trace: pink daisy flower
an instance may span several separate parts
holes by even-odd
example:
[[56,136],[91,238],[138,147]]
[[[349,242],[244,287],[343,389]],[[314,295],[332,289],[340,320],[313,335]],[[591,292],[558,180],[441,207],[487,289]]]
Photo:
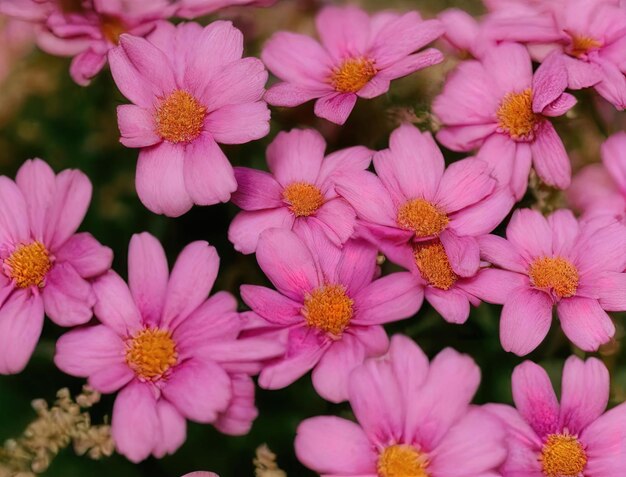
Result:
[[229,238],[237,250],[243,253],[253,253],[256,249],[259,235],[264,230],[274,227],[292,229],[297,233],[303,228],[325,234],[335,245],[340,246],[352,236],[356,220],[356,214],[351,206],[334,191],[335,179],[342,175],[352,175],[369,167],[373,151],[359,146],[338,151],[325,157],[326,142],[317,131],[309,129],[279,133],[267,150],[267,161],[271,173],[243,167],[234,168],[239,190],[232,195],[232,201],[244,210],[233,219],[229,229]]
[[593,86],[598,93],[620,110],[626,108],[626,16],[626,6],[617,0],[570,0],[566,2],[561,1],[547,2],[517,13],[497,16],[490,21],[490,35],[497,40],[508,40],[527,44],[534,57],[541,61],[551,52],[557,51],[562,60],[562,66],[566,71],[570,89],[578,89]]
[[546,218],[536,211],[528,209],[519,209],[513,215],[506,231],[506,239],[493,235],[484,236],[480,240],[481,255],[496,266],[508,271],[510,286],[515,282],[516,288],[502,301],[489,297],[482,297],[487,301],[503,304],[500,326],[500,338],[504,349],[521,356],[533,351],[547,335],[552,321],[552,312],[555,307],[564,333],[575,345],[586,351],[596,351],[601,344],[607,343],[616,331],[607,311],[626,311],[626,274],[622,273],[626,265],[626,234],[621,224],[599,225],[592,222],[578,222],[569,210],[558,210]]
[[490,163],[496,176],[501,183],[510,185],[517,199],[521,198],[527,189],[528,177],[532,164],[541,179],[549,185],[562,189],[569,187],[571,176],[571,168],[565,147],[548,118],[565,114],[576,102],[575,98],[564,91],[567,85],[567,76],[560,56],[551,56],[533,75],[531,58],[523,46],[515,44],[504,44],[487,50],[480,61],[473,60],[461,63],[447,80],[442,93],[434,100],[433,109],[443,125],[436,138],[445,146],[456,151],[469,151],[480,147],[478,157]]
[[483,408],[469,405],[480,382],[480,370],[471,358],[447,347],[430,362],[420,348],[407,337],[397,335],[392,338],[389,352],[382,358],[370,359],[353,371],[349,378],[349,400],[357,422],[334,416],[320,416],[303,421],[298,428],[295,443],[297,457],[304,465],[325,477],[459,477],[496,476],[498,467],[506,457],[503,426]]
[[386,12],[370,16],[364,11],[354,6],[340,7],[330,7],[323,8],[316,18],[316,26],[322,44],[307,36],[286,32],[278,32],[271,37],[263,49],[262,58],[270,71],[281,80],[266,92],[265,98],[270,105],[294,107],[316,98],[314,114],[337,124],[344,124],[351,112],[358,97],[369,99],[383,94],[389,90],[390,81],[443,61],[443,56],[439,51],[431,48],[418,53],[414,53],[443,34],[443,27],[438,20],[422,20],[417,12],[410,12],[402,15]]
[[603,477],[609,475],[622,475],[626,461],[626,434],[623,427],[626,422],[626,405],[622,404],[605,413],[609,397],[610,380],[608,371],[602,362],[594,357],[584,361],[572,355],[565,363],[562,380],[560,404],[557,399],[548,375],[544,369],[532,362],[526,361],[515,368],[512,378],[512,388],[515,407],[491,403],[485,407],[488,411],[500,418],[507,430],[508,457],[500,469],[501,477]]
[[261,100],[268,74],[257,58],[242,58],[244,36],[229,22],[217,21],[204,28],[194,22],[175,26],[164,22],[146,39],[128,35],[121,35],[120,47],[112,50],[109,56],[113,76],[119,89],[134,104],[118,106],[118,122],[124,146],[141,148],[137,164],[136,187],[141,202],[153,212],[170,216],[178,216],[188,211],[193,204],[208,205],[228,201],[237,187],[232,167],[217,143],[240,144],[265,136],[269,130],[269,111],[265,102]]
[[71,331],[58,339],[55,360],[59,368],[70,375],[87,378],[92,387],[102,393],[111,393],[120,390],[115,401],[112,418],[112,434],[118,451],[135,463],[152,455],[159,457],[177,450],[186,439],[186,419],[215,425],[222,432],[235,435],[247,433],[257,413],[254,403],[254,384],[249,376],[259,371],[257,361],[275,356],[284,351],[279,343],[261,339],[238,339],[244,323],[237,312],[237,301],[230,293],[220,292],[207,299],[218,272],[219,259],[214,248],[202,241],[192,243],[182,250],[170,274],[164,250],[157,239],[146,233],[132,236],[129,251],[129,285],[112,271],[99,278],[94,285],[97,301],[95,313],[101,324]]
[[43,160],[27,160],[18,171],[15,182],[5,176],[0,176],[0,259],[2,263],[0,275],[0,374],[12,374],[22,371],[33,353],[42,331],[44,314],[60,326],[75,326],[90,321],[95,300],[91,280],[110,269],[113,255],[110,249],[101,245],[90,233],[75,233],[84,218],[90,202],[92,189],[88,178],[78,170],[66,170],[57,175]]
[[602,164],[594,164],[586,167],[575,176],[571,186],[566,193],[570,203],[579,210],[583,211],[586,218],[606,217],[610,219],[616,219],[626,222],[626,132],[621,131],[613,135],[603,143],[601,150]]
[[259,377],[259,384],[266,389],[285,388],[313,368],[313,384],[317,392],[331,402],[342,402],[347,396],[347,378],[351,370],[368,356],[381,355],[388,347],[388,338],[381,324],[411,317],[421,306],[423,296],[415,289],[413,276],[405,272],[396,273],[380,278],[376,261],[377,249],[363,240],[350,240],[340,250],[321,235],[310,236],[305,241],[289,230],[275,228],[261,233],[256,256],[260,266],[277,290],[255,285],[243,285],[240,290],[244,302],[265,321],[266,330],[256,329],[257,333],[273,335],[288,342],[284,356],[265,366]]
[[277,0],[176,0],[176,16],[189,19],[197,18],[197,17],[213,13],[221,9],[233,6],[254,6],[265,7],[274,4]]

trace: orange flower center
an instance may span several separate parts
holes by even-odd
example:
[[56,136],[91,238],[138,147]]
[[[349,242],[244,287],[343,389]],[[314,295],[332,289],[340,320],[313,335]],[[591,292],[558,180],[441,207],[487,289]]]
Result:
[[505,95],[496,114],[498,121],[499,128],[503,131],[509,134],[512,139],[519,140],[528,140],[534,138],[534,132],[538,124],[541,119],[541,115],[534,113],[532,109],[532,90],[529,88],[519,93],[509,93]]
[[438,241],[428,242],[414,245],[414,256],[417,267],[421,275],[430,285],[443,290],[447,290],[451,288],[457,280],[459,278],[452,269],[443,245]]
[[317,328],[333,335],[338,336],[342,333],[349,323],[353,315],[353,308],[354,302],[346,293],[346,289],[341,285],[325,285],[315,290],[309,295],[305,299],[304,303],[303,314],[309,326]]
[[357,92],[361,89],[376,75],[377,71],[374,65],[374,61],[366,58],[361,57],[359,58],[351,58],[344,60],[340,66],[334,68],[330,79],[331,84],[336,91],[343,93],[353,93]]
[[33,286],[43,287],[46,274],[50,271],[52,264],[48,250],[41,242],[36,241],[26,245],[19,245],[12,254],[3,261],[8,270],[8,274],[15,282],[17,287],[21,288],[25,288]]
[[156,111],[156,118],[157,132],[163,139],[173,143],[189,142],[195,139],[200,135],[207,112],[206,107],[201,104],[189,92],[182,90],[176,90],[163,100],[162,100]]
[[156,380],[160,378],[173,366],[178,362],[178,354],[176,350],[176,345],[173,339],[170,331],[164,330],[157,328],[145,328],[127,342],[126,361],[137,376],[145,380]]
[[550,288],[558,298],[563,298],[571,297],[576,293],[579,281],[579,276],[577,268],[569,261],[560,257],[553,258],[543,257],[534,260],[531,264],[529,270],[529,275],[532,285],[537,288]]
[[429,477],[427,470],[428,463],[426,456],[410,445],[393,445],[386,448],[380,453],[377,464],[378,477]]
[[570,55],[577,58],[587,54],[592,50],[596,49],[602,46],[602,42],[590,37],[581,36],[577,36],[573,35],[572,40],[569,51]]
[[304,216],[309,216],[316,212],[324,203],[324,198],[319,188],[309,183],[303,182],[297,182],[289,185],[283,191],[283,198],[289,205],[289,207],[293,214],[299,217]]
[[584,448],[578,439],[574,436],[567,434],[550,434],[543,446],[539,459],[541,463],[543,474],[547,477],[578,477],[583,475],[583,471],[587,463],[587,457]]
[[414,231],[417,237],[424,238],[422,237],[436,236],[443,231],[449,222],[447,215],[434,205],[423,199],[419,198],[408,201],[399,208],[397,216],[397,223],[405,229]]
[[101,21],[100,26],[103,36],[111,43],[117,45],[119,44],[119,38],[121,34],[125,33],[127,29],[122,20],[116,17],[108,15],[101,15]]

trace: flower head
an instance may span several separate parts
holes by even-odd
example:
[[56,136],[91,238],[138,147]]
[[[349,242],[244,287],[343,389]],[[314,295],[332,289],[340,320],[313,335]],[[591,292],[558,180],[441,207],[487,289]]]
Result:
[[620,472],[626,457],[624,446],[619,444],[625,436],[621,423],[626,415],[626,405],[622,404],[605,413],[609,395],[609,373],[603,363],[594,357],[584,361],[572,355],[566,362],[563,371],[560,404],[545,369],[528,360],[515,368],[512,379],[513,398],[515,407],[490,403],[485,408],[500,419],[507,428],[507,442],[508,457],[499,470],[503,477],[519,475],[534,475],[545,477],[564,477],[593,476]]
[[487,50],[480,60],[463,61],[447,80],[443,91],[434,101],[433,110],[444,126],[437,135],[437,139],[448,148],[459,151],[468,151],[479,148],[477,157],[486,161],[501,184],[510,186],[516,198],[520,199],[526,191],[531,164],[542,180],[549,185],[562,189],[568,188],[571,178],[571,167],[565,148],[550,121],[550,117],[563,115],[576,103],[575,98],[564,91],[567,85],[567,75],[563,67],[561,57],[552,54],[533,75],[531,58],[523,46],[509,43],[505,43]]
[[129,281],[128,286],[116,272],[109,272],[98,279],[94,285],[97,301],[95,313],[101,324],[72,331],[61,337],[57,343],[55,361],[58,367],[69,374],[86,378],[93,388],[104,393],[119,392],[114,405],[112,420],[112,432],[118,451],[134,462],[140,461],[152,454],[158,457],[174,452],[186,439],[186,419],[213,424],[222,432],[237,435],[247,433],[257,414],[254,404],[254,385],[250,377],[258,368],[257,362],[280,354],[284,350],[279,343],[254,338],[239,339],[245,322],[237,312],[237,302],[233,296],[223,291],[207,298],[217,275],[219,259],[214,248],[201,241],[190,244],[182,251],[170,274],[163,248],[153,236],[145,233],[133,236],[129,252]]
[[504,349],[523,356],[536,348],[546,336],[552,321],[552,312],[555,307],[563,330],[571,341],[585,351],[595,351],[602,344],[608,342],[615,332],[615,328],[606,311],[626,311],[626,274],[622,273],[626,265],[626,236],[623,225],[614,221],[608,224],[604,221],[577,221],[570,210],[558,210],[545,219],[539,212],[528,209],[519,209],[513,215],[506,231],[506,239],[493,235],[484,236],[479,239],[481,254],[485,260],[506,271],[508,276],[501,279],[512,287],[509,293],[500,297],[484,297],[488,301],[504,304],[500,326],[500,337]]
[[325,142],[322,136],[314,130],[294,130],[280,133],[267,149],[267,157],[270,173],[242,167],[234,169],[239,188],[231,200],[244,210],[235,217],[229,228],[229,239],[235,244],[235,248],[244,253],[251,253],[255,251],[260,233],[264,230],[273,227],[292,229],[297,233],[303,229],[317,231],[325,235],[339,247],[353,235],[356,218],[353,208],[342,198],[337,195],[334,185],[337,178],[343,176],[352,176],[369,166],[373,152],[364,147],[354,147],[338,151],[324,157]]
[[378,278],[375,247],[359,239],[350,240],[340,249],[335,246],[322,234],[310,233],[301,238],[290,230],[274,228],[262,232],[257,249],[257,261],[277,290],[251,285],[242,285],[241,292],[243,300],[260,318],[255,333],[276,337],[287,342],[286,354],[266,365],[260,375],[259,382],[263,388],[276,389],[286,387],[313,368],[313,385],[322,397],[335,403],[347,398],[347,377],[352,369],[366,357],[382,354],[386,349],[389,341],[381,324],[410,317],[419,309],[423,297],[420,289],[416,289],[414,279],[409,273],[401,272]]
[[0,177],[0,319],[0,375],[20,372],[26,365],[37,343],[43,327],[44,313],[59,326],[82,325],[91,319],[95,298],[91,282],[110,268],[113,254],[109,248],[102,246],[89,233],[75,233],[86,213],[91,197],[91,183],[82,172],[68,169],[56,175],[44,161],[36,159],[26,161],[19,170],[15,182],[4,176]]
[[118,88],[133,104],[118,107],[118,122],[124,146],[141,148],[137,165],[136,186],[139,198],[151,211],[171,216],[178,216],[188,211],[193,204],[208,205],[228,201],[237,187],[232,167],[217,143],[239,144],[263,137],[269,130],[269,111],[262,97],[267,74],[260,60],[253,58],[242,58],[243,36],[230,22],[217,21],[204,28],[194,23],[175,25],[163,23],[146,39],[122,34],[119,47],[110,53],[111,70]]
[[297,457],[305,466],[323,475],[398,477],[458,477],[460,468],[465,476],[495,475],[506,454],[504,444],[504,429],[495,418],[482,408],[469,405],[480,382],[480,371],[472,359],[449,348],[442,351],[431,362],[416,344],[405,336],[394,336],[387,354],[382,357],[369,359],[355,369],[349,377],[348,390],[349,400],[357,422],[333,416],[316,417],[303,421],[298,428],[295,444]]
[[384,94],[389,88],[390,81],[443,61],[443,57],[439,51],[431,49],[415,53],[444,33],[441,23],[436,20],[423,21],[415,11],[400,15],[387,12],[372,16],[357,7],[325,7],[316,17],[316,24],[321,44],[307,36],[285,32],[279,32],[272,36],[264,48],[262,58],[267,67],[282,81],[269,89],[265,97],[269,104],[280,106],[296,106],[316,98],[315,115],[342,125],[351,113],[358,97],[371,98]]

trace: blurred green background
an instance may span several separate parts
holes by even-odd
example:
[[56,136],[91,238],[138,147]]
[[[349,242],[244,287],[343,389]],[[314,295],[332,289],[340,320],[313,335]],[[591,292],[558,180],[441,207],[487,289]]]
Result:
[[[172,262],[184,245],[196,239],[207,240],[218,249],[221,259],[221,272],[215,288],[237,294],[241,283],[266,283],[253,257],[236,253],[226,237],[227,226],[238,210],[231,204],[195,208],[181,218],[172,219],[152,214],[139,203],[134,190],[134,171],[137,151],[119,145],[115,108],[126,101],[117,91],[107,69],[86,89],[73,84],[68,73],[69,61],[34,51],[14,64],[12,72],[0,85],[0,173],[12,176],[26,158],[42,157],[55,169],[80,168],[91,178],[95,189],[90,211],[82,226],[115,251],[114,268],[125,277],[128,241],[133,233],[148,231],[160,238]],[[76,456],[71,449],[63,451],[44,475],[51,477],[108,476],[139,477],[176,477],[193,470],[212,470],[224,477],[253,476],[252,460],[256,446],[266,442],[278,456],[278,464],[292,477],[313,476],[296,461],[292,445],[297,425],[303,418],[323,414],[350,415],[349,405],[330,405],[315,394],[308,376],[281,391],[257,391],[260,415],[248,437],[223,437],[210,426],[189,424],[187,443],[173,456],[134,465],[118,455],[98,462]],[[313,116],[311,103],[292,110],[273,110],[272,134],[257,142],[225,149],[233,164],[264,168],[264,149],[278,131],[295,127],[317,127],[328,139],[329,151],[361,143],[375,149],[385,148],[389,132],[403,119],[409,119],[427,130],[431,124],[428,114],[430,103],[441,87],[445,72],[453,66],[451,61],[396,82],[387,95],[371,101],[360,101],[345,127],[339,128]],[[510,402],[510,373],[521,360],[501,349],[498,337],[499,307],[483,305],[474,310],[465,326],[447,325],[426,303],[416,317],[387,327],[390,333],[408,333],[431,357],[447,345],[470,354],[483,369],[483,381],[475,402]],[[0,376],[0,441],[17,436],[35,416],[29,404],[33,398],[54,401],[56,390],[67,385],[76,394],[84,383],[59,372],[52,362],[55,341],[63,330],[47,322],[43,337],[26,371],[16,376]],[[320,5],[314,1],[284,0],[268,10],[234,9],[217,16],[231,19],[243,30],[248,40],[246,55],[258,55],[263,41],[274,31],[283,29],[311,32],[314,12]],[[556,121],[576,164],[597,160],[598,145],[608,127],[592,113],[593,97],[580,95],[581,103],[568,118]],[[373,0],[360,2],[370,10],[388,8],[419,9],[426,18],[454,5],[479,14],[481,10],[478,0]],[[559,377],[563,360],[573,351],[556,325],[542,346],[529,357],[547,367],[555,379]],[[600,352],[613,374],[613,403],[624,399],[626,368],[619,366],[623,361],[618,343],[624,331],[618,319],[618,339]],[[107,395],[91,412],[96,423],[111,412],[113,399]],[[531,193],[523,205],[533,205],[535,199]],[[462,156],[446,152],[450,161]]]

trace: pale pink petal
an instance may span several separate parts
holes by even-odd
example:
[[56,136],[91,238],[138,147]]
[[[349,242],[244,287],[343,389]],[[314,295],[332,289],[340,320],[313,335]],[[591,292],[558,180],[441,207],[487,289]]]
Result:
[[117,113],[118,125],[121,136],[120,142],[127,147],[144,147],[151,146],[162,141],[162,138],[157,134],[154,113],[145,108],[131,104],[117,106]]
[[337,92],[320,97],[315,103],[314,108],[315,115],[322,118],[339,125],[343,125],[352,111],[357,99],[357,95],[353,93],[343,93]]
[[360,57],[367,53],[370,39],[370,18],[364,10],[354,6],[338,7],[329,6],[320,11],[314,20],[323,46],[332,57],[335,62],[340,63],[344,58]]
[[58,263],[68,262],[79,274],[82,278],[93,278],[107,271],[111,266],[113,258],[113,253],[110,248],[102,245],[89,233],[79,233],[71,236],[55,253],[55,257]]
[[187,66],[192,75],[212,76],[226,65],[241,59],[243,52],[244,40],[242,32],[238,29],[229,21],[214,21],[202,29],[200,35],[194,35],[194,48],[185,48],[185,42],[182,46],[187,51]]
[[324,157],[324,152],[326,148],[326,143],[322,135],[313,129],[294,129],[288,132],[280,132],[267,148],[267,161],[269,169],[279,183],[284,187],[294,182],[307,182],[315,185]]
[[377,224],[396,227],[396,209],[389,194],[378,177],[367,171],[349,176],[344,176],[337,179],[336,189],[338,193],[348,201],[356,211],[360,219]]
[[296,323],[302,319],[301,311],[303,304],[290,299],[276,291],[268,288],[255,285],[242,285],[240,291],[243,301],[254,311],[269,322],[279,325],[292,324]]
[[531,361],[525,361],[514,369],[512,377],[512,387],[513,399],[518,411],[541,438],[556,431],[559,423],[559,405],[550,380],[545,370]]
[[439,142],[446,147],[454,151],[469,151],[480,147],[484,144],[486,139],[495,135],[498,126],[496,122],[488,122],[483,124],[452,126],[444,126],[437,132],[436,137]]
[[531,143],[531,148],[533,156],[533,165],[539,176],[545,183],[560,189],[565,189],[570,186],[571,178],[571,168],[570,161],[564,146],[554,127],[548,121],[544,121],[539,127],[539,129],[536,133],[535,141]]
[[40,159],[32,159],[25,162],[20,168],[17,173],[15,181],[17,185],[22,192],[26,205],[31,231],[34,237],[39,240],[43,239],[47,213],[52,202],[56,186],[56,181],[54,172],[48,164]]
[[568,87],[575,90],[590,87],[600,82],[603,76],[601,68],[596,64],[580,60],[563,54],[563,61],[567,70],[568,80]]
[[76,270],[68,263],[59,263],[54,266],[46,276],[46,284],[42,294],[45,311],[49,318],[60,326],[75,326],[87,323],[92,318],[92,309],[96,300],[91,284],[80,276]]
[[518,253],[523,254],[523,258],[531,257],[552,256],[552,232],[546,219],[538,211],[529,209],[519,209],[514,212],[510,221],[507,227],[506,234],[508,241],[516,248]]
[[111,270],[97,279],[92,286],[97,300],[94,308],[94,312],[97,318],[104,324],[116,332],[119,336],[124,337],[131,336],[142,327],[142,319],[139,311],[134,302],[128,287],[121,277]]
[[[421,69],[441,63],[445,57],[440,51],[433,48],[429,48],[421,52],[409,55],[402,59],[387,67],[378,73],[377,78],[388,81],[406,76]],[[362,97],[365,97],[366,88],[368,88],[369,84],[357,93]]]
[[608,272],[600,278],[597,283],[597,288],[599,291],[599,303],[602,308],[607,311],[626,311],[626,273]]
[[260,235],[264,231],[271,228],[283,228],[288,230],[292,229],[295,219],[292,213],[285,207],[274,208],[275,209],[247,211],[240,212],[231,222],[228,231],[228,238],[233,244],[236,250],[245,254],[255,253]]
[[597,300],[575,296],[570,298],[561,300],[557,306],[558,316],[563,330],[565,334],[572,342],[585,351],[597,351],[600,345],[607,343],[615,335],[615,326],[610,318],[607,314],[600,306]]
[[492,92],[501,97],[512,92],[520,92],[525,90],[531,86],[532,78],[532,62],[525,46],[514,43],[505,43],[487,50],[482,61],[484,66],[485,70],[491,74],[497,90]]
[[521,257],[510,242],[503,238],[495,235],[486,235],[476,239],[478,240],[481,256],[485,260],[502,268],[520,273],[526,274],[527,270],[527,266]]
[[14,292],[0,308],[0,374],[15,374],[21,372],[26,366],[38,342],[43,326],[44,311],[42,301],[39,296],[29,296],[28,289]]
[[238,436],[248,434],[254,421],[258,415],[258,411],[254,404],[255,390],[255,385],[252,379],[248,375],[240,374],[231,377],[232,385],[232,398],[228,408],[224,413],[220,414],[218,420],[213,425],[221,432],[225,434]]
[[526,285],[527,281],[526,276],[521,274],[492,268],[481,269],[474,277],[457,282],[458,287],[484,301],[496,304],[504,304],[515,290]]
[[623,468],[623,463],[626,458],[626,449],[623,444],[624,429],[626,425],[626,407],[623,403],[605,413],[583,430],[580,437],[581,441],[587,444],[585,451],[588,459],[585,471],[589,476],[620,475]]
[[435,287],[426,287],[425,294],[426,299],[441,316],[449,323],[461,324],[466,322],[469,316],[470,310],[470,303],[467,295],[460,290],[455,288],[447,290],[442,290]]
[[507,351],[523,356],[534,350],[543,340],[547,334],[551,325],[553,304],[550,296],[546,293],[524,287],[515,290],[504,304],[500,324],[500,338],[503,348]]
[[457,235],[462,235],[479,236],[493,231],[510,212],[515,204],[515,199],[509,188],[503,187],[494,192],[481,201],[462,210],[452,215],[449,226]]
[[268,88],[263,98],[266,102],[273,106],[292,107],[298,106],[313,99],[318,98],[328,93],[327,91],[314,89],[312,90],[305,89],[290,83],[277,83]]
[[174,454],[182,445],[186,439],[187,428],[185,418],[178,412],[174,406],[165,400],[162,399],[157,402],[157,411],[159,423],[159,436],[156,440],[155,446],[152,453],[157,458],[161,458],[168,454]]
[[489,166],[486,162],[475,159],[465,159],[454,163],[447,167],[440,182],[436,195],[436,201],[439,206],[448,213],[454,212],[474,204],[480,201],[489,195],[494,189],[496,182],[489,174]]
[[470,277],[475,275],[480,265],[480,251],[477,240],[473,237],[467,236],[458,236],[453,232],[449,231],[445,231],[440,234],[440,239],[445,251],[452,269],[456,274],[462,277]]
[[244,167],[237,167],[233,169],[238,186],[236,192],[232,193],[231,201],[243,210],[250,211],[282,207],[284,204],[282,196],[282,188],[272,175],[267,172]]

